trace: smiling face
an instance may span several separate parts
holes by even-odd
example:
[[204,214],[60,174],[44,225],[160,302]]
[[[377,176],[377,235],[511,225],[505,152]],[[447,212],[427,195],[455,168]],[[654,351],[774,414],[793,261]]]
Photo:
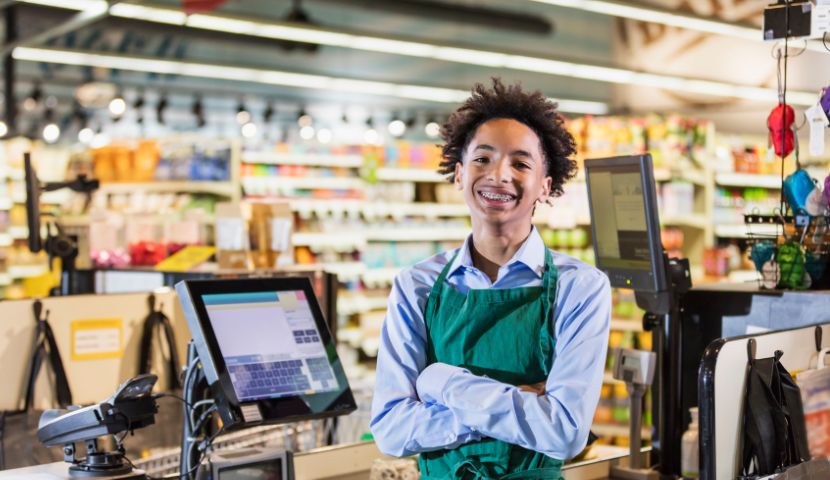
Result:
[[464,151],[462,163],[456,164],[455,187],[463,192],[474,223],[482,222],[495,226],[530,226],[534,203],[546,201],[550,191],[552,179],[548,175],[539,138],[527,125],[511,119],[495,119],[481,125]]

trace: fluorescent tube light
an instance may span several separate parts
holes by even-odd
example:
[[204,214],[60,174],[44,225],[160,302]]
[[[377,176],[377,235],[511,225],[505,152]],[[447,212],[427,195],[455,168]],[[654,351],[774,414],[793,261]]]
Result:
[[[689,79],[665,75],[644,73],[623,69],[588,65],[486,51],[364,36],[328,31],[316,28],[294,27],[200,14],[187,17],[183,25],[209,30],[259,36],[270,38],[436,59],[461,63],[536,72],[604,82],[634,85],[714,95],[777,102],[777,89],[752,87],[719,82]],[[153,21],[166,15],[170,15],[168,23],[173,23],[173,19],[182,19],[180,11],[161,8],[140,6],[141,10],[130,8],[138,6],[129,4],[116,4],[109,10],[112,15]],[[597,8],[605,4],[621,6],[617,4],[595,0],[549,0],[563,6]],[[787,92],[791,104],[810,105],[815,103],[815,94],[804,92]],[[662,18],[663,13],[645,9],[634,8],[643,11],[647,18]],[[51,1],[58,2],[64,0],[36,0],[40,2]],[[685,18],[677,15],[665,14],[672,17]],[[631,12],[622,8],[621,12]]]
[[[219,66],[186,62],[98,54],[73,51],[23,47],[18,47],[13,50],[13,58],[20,60],[119,69],[131,71],[152,72],[228,80],[251,82],[295,87],[389,96],[446,103],[459,103],[469,97],[469,91],[452,89],[360,80],[238,67]],[[559,110],[566,112],[602,115],[608,113],[608,107],[605,103],[573,100],[551,100],[559,102]]]
[[[714,34],[746,39],[760,42],[764,41],[761,27],[742,26],[723,21],[667,12],[654,9],[610,1],[596,0],[532,0],[537,2],[586,11],[612,16],[671,26]],[[821,42],[807,41],[807,49],[815,51],[826,52]]]

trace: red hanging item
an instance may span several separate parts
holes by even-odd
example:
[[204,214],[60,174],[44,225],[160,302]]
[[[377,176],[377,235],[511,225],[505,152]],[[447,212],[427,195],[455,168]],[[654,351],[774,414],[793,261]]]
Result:
[[784,115],[784,105],[779,103],[772,111],[768,118],[767,122],[775,152],[779,157],[784,158],[794,151],[794,133],[793,126],[795,119],[795,114],[793,108],[788,105],[786,107],[786,121],[785,126],[786,134],[782,136],[782,122]]
[[188,15],[203,13],[214,9],[227,1],[228,0],[182,0],[183,10]]

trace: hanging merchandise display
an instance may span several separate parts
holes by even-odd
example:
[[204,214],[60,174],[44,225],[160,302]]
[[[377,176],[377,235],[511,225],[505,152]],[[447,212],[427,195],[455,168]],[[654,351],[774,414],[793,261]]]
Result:
[[786,198],[794,214],[801,215],[808,213],[808,199],[816,188],[812,178],[806,171],[799,169],[785,179],[783,186]]
[[[771,143],[774,147],[777,156],[784,158],[791,154],[797,147],[795,140],[795,131],[794,127],[795,113],[791,106],[780,104],[771,111],[767,121]],[[782,123],[787,134],[782,134]],[[784,113],[786,109],[786,119],[784,119]]]
[[828,118],[827,110],[830,110],[830,96],[827,92],[830,87],[822,90],[819,100],[813,106],[806,110],[804,114],[807,122],[809,123],[810,132],[809,151],[811,156],[819,156],[824,153],[825,145],[824,137],[825,135],[824,129],[830,125]]

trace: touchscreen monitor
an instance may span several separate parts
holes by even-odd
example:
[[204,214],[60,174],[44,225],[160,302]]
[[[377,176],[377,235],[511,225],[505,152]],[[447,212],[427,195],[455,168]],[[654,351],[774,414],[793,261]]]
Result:
[[585,160],[585,164],[591,214],[591,222],[597,267],[607,274],[613,287],[655,292],[666,290],[663,256],[652,163],[650,155]]
[[346,414],[357,408],[327,324],[324,319],[309,279],[304,277],[232,280],[188,280],[178,283],[176,287],[200,360],[226,430],[240,426],[291,422]]

